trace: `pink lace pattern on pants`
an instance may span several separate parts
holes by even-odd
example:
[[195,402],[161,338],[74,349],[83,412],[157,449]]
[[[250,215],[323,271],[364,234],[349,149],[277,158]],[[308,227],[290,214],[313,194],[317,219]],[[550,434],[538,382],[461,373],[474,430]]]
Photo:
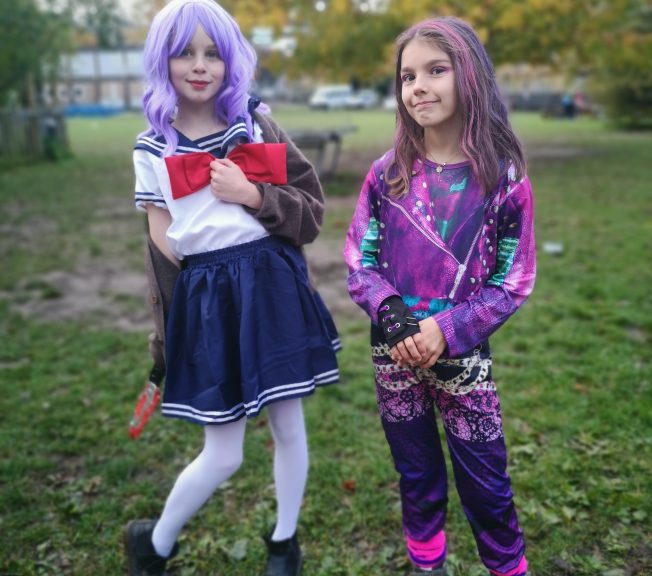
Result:
[[[434,404],[439,409],[444,425],[449,433],[463,440],[488,442],[503,436],[500,404],[494,382],[490,380],[479,382],[472,391],[462,395],[451,394],[432,385],[427,378],[420,378],[416,371],[406,367],[400,368],[395,365],[389,356],[374,354],[373,359],[376,369],[376,385],[377,399],[381,418],[388,422],[400,422],[412,420],[434,409]],[[392,364],[392,369],[386,370]]]

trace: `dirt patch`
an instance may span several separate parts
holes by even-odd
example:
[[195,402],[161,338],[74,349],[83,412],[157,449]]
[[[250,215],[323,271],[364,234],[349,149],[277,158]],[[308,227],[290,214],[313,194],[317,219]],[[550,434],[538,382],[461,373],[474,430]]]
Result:
[[350,299],[346,286],[347,268],[342,255],[343,239],[335,239],[319,238],[316,242],[305,247],[306,255],[310,268],[313,281],[328,308],[336,318],[366,318],[366,314]]
[[149,311],[145,303],[146,285],[146,278],[144,274],[127,270],[119,263],[111,263],[103,262],[68,272],[56,270],[21,283],[15,292],[0,294],[2,298],[10,302],[13,311],[45,321],[74,320],[92,318],[99,327],[109,327],[125,330],[144,330],[151,326]]
[[[128,331],[142,331],[151,329],[153,325],[146,300],[147,282],[144,271],[129,270],[125,261],[92,261],[69,272],[58,270],[32,277],[21,282],[14,292],[0,292],[0,298],[9,302],[12,310],[25,316],[39,319],[43,321],[80,320],[92,319],[98,328],[110,328]],[[351,302],[346,289],[347,270],[342,257],[343,239],[321,238],[305,248],[313,280],[328,307],[336,317],[364,316],[363,312]],[[353,206],[354,198],[333,200],[335,204],[341,207]]]

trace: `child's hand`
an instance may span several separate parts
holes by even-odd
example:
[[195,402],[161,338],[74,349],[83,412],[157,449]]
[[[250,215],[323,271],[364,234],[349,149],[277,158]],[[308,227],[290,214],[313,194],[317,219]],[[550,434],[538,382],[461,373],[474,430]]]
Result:
[[433,366],[444,351],[447,345],[445,338],[439,326],[433,317],[429,317],[419,322],[420,332],[419,336],[423,339],[422,345],[424,350],[421,355],[422,359],[417,365],[423,368],[429,368]]
[[419,365],[427,351],[421,334],[419,333],[407,337],[390,349],[390,358],[401,367],[408,365],[409,366]]
[[395,346],[391,348],[390,353],[391,359],[400,366],[414,366],[424,368],[429,368],[433,366],[446,348],[447,343],[443,334],[437,323],[432,316],[419,322],[420,332],[401,341]]
[[254,209],[259,209],[262,203],[262,198],[260,193],[254,184],[247,180],[240,167],[230,160],[226,159],[217,159],[210,163],[211,171],[211,190],[214,196],[219,199],[226,202],[238,203]]

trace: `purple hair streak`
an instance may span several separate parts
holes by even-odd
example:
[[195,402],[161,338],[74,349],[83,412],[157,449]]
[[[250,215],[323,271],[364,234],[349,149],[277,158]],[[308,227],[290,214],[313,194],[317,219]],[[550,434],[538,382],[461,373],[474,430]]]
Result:
[[177,96],[169,77],[169,59],[178,56],[190,42],[198,26],[202,27],[208,36],[213,40],[221,58],[225,64],[225,75],[224,82],[215,99],[215,116],[230,125],[238,116],[245,118],[250,137],[252,136],[252,123],[248,108],[250,84],[253,78],[257,59],[253,48],[242,34],[237,23],[222,7],[212,0],[173,0],[162,9],[153,20],[144,46],[144,65],[147,84],[143,98],[144,115],[150,127],[142,135],[164,135],[167,144],[165,155],[170,154],[176,149],[178,138],[171,124],[176,110]]
[[470,160],[472,168],[485,193],[493,189],[499,179],[513,165],[517,181],[525,173],[526,163],[521,145],[510,124],[506,107],[502,99],[495,77],[493,65],[484,47],[472,27],[462,20],[452,17],[440,17],[422,21],[401,34],[396,41],[396,65],[395,88],[398,107],[394,150],[395,154],[394,160],[388,167],[386,177],[394,195],[401,196],[407,191],[413,164],[417,157],[425,155],[423,140],[424,131],[409,114],[402,100],[401,62],[403,51],[408,43],[416,39],[433,43],[448,55],[455,71],[457,90],[464,125],[460,145],[463,152]]

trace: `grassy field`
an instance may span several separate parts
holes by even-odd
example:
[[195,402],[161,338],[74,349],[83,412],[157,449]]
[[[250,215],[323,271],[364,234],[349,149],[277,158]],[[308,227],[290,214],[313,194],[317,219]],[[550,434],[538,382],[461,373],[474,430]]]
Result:
[[[597,121],[581,119],[573,122],[545,120],[533,115],[515,115],[513,124],[526,143],[537,202],[538,282],[531,300],[493,339],[496,380],[500,388],[516,500],[528,543],[528,557],[536,576],[640,576],[652,574],[652,490],[652,354],[652,197],[649,184],[652,134],[616,134]],[[0,258],[0,387],[0,575],[124,575],[121,528],[131,518],[156,516],[178,472],[198,452],[202,433],[196,426],[155,416],[139,441],[128,439],[127,422],[149,364],[145,330],[118,331],[98,312],[57,320],[18,312],[54,308],[65,296],[52,279],[57,274],[99,269],[109,263],[118,271],[141,271],[142,219],[132,208],[131,143],[143,120],[127,115],[108,119],[74,119],[68,125],[76,157],[61,163],[18,168],[0,173]],[[299,532],[306,551],[305,576],[402,575],[408,568],[402,545],[397,483],[378,418],[371,380],[366,322],[337,317],[343,340],[341,384],[325,389],[305,403],[312,465]],[[243,467],[190,523],[181,538],[183,554],[170,566],[178,576],[255,576],[264,562],[263,535],[275,520],[270,438],[264,415],[249,424]],[[314,113],[294,108],[274,112],[287,128],[356,125],[358,130],[345,138],[343,173],[326,187],[328,196],[355,194],[366,169],[365,159],[389,145],[393,121],[389,113]],[[451,493],[449,529],[450,566],[456,576],[484,575],[455,492]],[[351,211],[338,203],[327,219],[324,235],[343,237]],[[127,294],[115,304],[142,314],[142,294]],[[563,244],[562,255],[550,255],[541,248],[549,241]]]

